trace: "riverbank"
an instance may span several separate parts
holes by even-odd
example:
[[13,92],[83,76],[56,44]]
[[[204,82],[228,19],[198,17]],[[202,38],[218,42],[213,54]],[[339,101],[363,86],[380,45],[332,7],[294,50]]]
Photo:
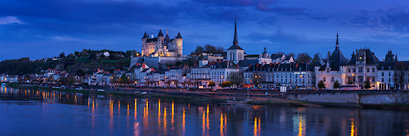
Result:
[[[133,97],[144,98],[155,98],[169,100],[199,104],[224,104],[231,100],[240,101],[247,99],[240,94],[231,93],[227,95],[225,93],[211,92],[212,93],[196,91],[195,92],[187,91],[178,91],[166,90],[158,88],[152,88],[148,89],[140,88],[135,88],[130,91],[98,91],[82,90],[66,89],[56,88],[40,87],[31,85],[11,84],[10,83],[9,87],[20,88],[25,88],[40,89],[52,91],[54,90],[67,92],[82,93],[90,93],[100,95],[108,95]],[[388,109],[409,110],[409,104],[368,104],[346,103],[322,102],[316,102],[296,100],[286,99],[274,97],[265,97],[267,96],[260,97],[260,95],[251,95],[249,98],[253,100],[246,103],[252,105],[260,105],[282,107],[321,107],[344,108],[353,108],[376,109]],[[144,92],[144,94],[140,93]]]

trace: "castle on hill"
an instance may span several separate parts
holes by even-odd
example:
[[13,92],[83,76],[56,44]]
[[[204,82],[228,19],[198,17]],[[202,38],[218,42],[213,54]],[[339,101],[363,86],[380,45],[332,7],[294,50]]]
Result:
[[150,36],[145,32],[143,37],[142,40],[142,56],[147,57],[179,57],[183,56],[183,39],[181,36],[180,31],[174,39],[170,39],[168,32],[167,30],[165,38],[164,36],[161,30],[160,29],[158,36],[156,37]]

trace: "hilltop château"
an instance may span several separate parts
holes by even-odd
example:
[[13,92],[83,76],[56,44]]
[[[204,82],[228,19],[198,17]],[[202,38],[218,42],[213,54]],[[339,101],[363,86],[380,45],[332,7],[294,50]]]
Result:
[[153,37],[153,35],[149,36],[145,31],[143,38],[142,39],[142,56],[149,57],[160,57],[158,56],[167,57],[179,57],[183,55],[183,39],[179,31],[178,35],[173,39],[170,39],[168,32],[167,30],[166,35],[164,38],[162,31],[160,30],[158,35],[157,37]]

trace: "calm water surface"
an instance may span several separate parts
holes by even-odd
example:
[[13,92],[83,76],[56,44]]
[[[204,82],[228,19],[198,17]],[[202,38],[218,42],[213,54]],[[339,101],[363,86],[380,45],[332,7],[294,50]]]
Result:
[[362,135],[373,136],[380,135],[391,136],[398,135],[409,136],[409,112],[405,111],[387,110],[353,109],[327,108],[301,108],[254,106],[243,106],[223,107],[205,104],[200,105],[156,99],[136,98],[132,97],[95,95],[86,93],[71,93],[30,89],[18,89],[2,87],[0,95],[0,135],[4,136],[35,135],[134,135],[189,135],[203,135],[207,136],[220,135],[293,135],[302,136],[316,135],[347,136]]

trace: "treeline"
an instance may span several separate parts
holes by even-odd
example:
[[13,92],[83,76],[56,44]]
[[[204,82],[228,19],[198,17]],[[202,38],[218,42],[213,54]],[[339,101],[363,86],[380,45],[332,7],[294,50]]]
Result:
[[43,60],[29,61],[31,60],[27,57],[23,58],[10,60],[5,60],[0,62],[0,73],[3,73],[13,75],[21,75],[33,73],[36,73],[40,71],[42,66],[45,64],[45,61]]
[[[88,74],[92,73],[95,69],[100,68],[107,70],[122,69],[129,66],[131,56],[137,56],[141,54],[134,50],[129,50],[125,52],[122,51],[100,50],[83,49],[82,52],[76,51],[66,56],[64,52],[53,58],[42,59],[31,61],[30,58],[26,57],[18,59],[4,60],[0,62],[0,74],[18,75],[35,74],[40,74],[42,70],[53,69],[60,70],[64,70],[70,73],[73,73],[79,69],[83,69]],[[104,55],[105,51],[109,53],[109,57]]]

